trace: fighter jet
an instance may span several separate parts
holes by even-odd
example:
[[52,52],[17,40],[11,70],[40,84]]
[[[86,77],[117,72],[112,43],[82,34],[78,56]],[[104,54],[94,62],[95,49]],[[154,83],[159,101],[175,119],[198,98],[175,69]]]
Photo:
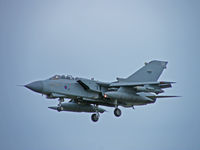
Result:
[[[128,108],[141,105],[151,104],[155,103],[157,98],[165,98],[178,97],[176,96],[170,96],[160,95],[158,94],[163,93],[165,88],[171,88],[173,83],[176,82],[157,81],[160,76],[167,65],[167,62],[155,60],[148,63],[145,63],[145,65],[133,74],[126,78],[116,78],[116,81],[112,82],[103,82],[92,79],[80,78],[79,77],[75,78],[71,76],[60,75],[56,75],[46,80],[42,80],[33,82],[29,84],[25,85],[25,87],[35,92],[41,93],[42,95],[46,95],[46,98],[51,99],[58,99],[59,102],[57,106],[48,107],[48,108],[59,111],[88,112],[93,113],[91,116],[92,121],[96,122],[99,120],[100,114],[105,112],[106,110],[99,107],[100,105],[105,106],[114,107],[114,114],[116,117],[120,117],[122,113],[118,106]],[[68,103],[63,101],[68,98]]]

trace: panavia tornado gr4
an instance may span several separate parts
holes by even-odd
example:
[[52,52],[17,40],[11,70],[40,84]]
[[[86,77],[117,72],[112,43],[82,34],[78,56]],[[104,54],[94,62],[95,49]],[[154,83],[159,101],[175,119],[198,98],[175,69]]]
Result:
[[[158,95],[164,92],[163,89],[172,87],[173,82],[157,81],[164,69],[166,68],[167,62],[154,60],[146,64],[140,69],[133,74],[126,78],[117,78],[117,81],[113,82],[102,82],[92,79],[78,78],[74,78],[71,76],[60,75],[56,75],[46,80],[42,80],[33,82],[29,84],[25,85],[25,87],[33,91],[46,95],[46,98],[51,99],[58,99],[59,103],[57,106],[48,107],[51,109],[59,111],[58,112],[62,111],[83,112],[89,112],[93,113],[91,116],[92,121],[97,122],[99,118],[100,114],[105,112],[105,109],[98,107],[101,105],[105,106],[114,107],[114,115],[117,117],[121,116],[121,111],[118,107],[120,106],[128,108],[130,107],[134,108],[134,106],[150,104],[155,103],[157,98],[166,98],[175,97],[177,96],[172,96]],[[70,102],[64,102],[64,99],[68,99]]]

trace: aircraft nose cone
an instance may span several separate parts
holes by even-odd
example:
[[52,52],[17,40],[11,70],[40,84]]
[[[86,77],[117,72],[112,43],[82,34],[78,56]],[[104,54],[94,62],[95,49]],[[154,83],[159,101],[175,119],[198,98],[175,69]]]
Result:
[[36,92],[42,93],[43,89],[43,86],[42,81],[37,81],[33,82],[29,84],[25,85],[25,87]]

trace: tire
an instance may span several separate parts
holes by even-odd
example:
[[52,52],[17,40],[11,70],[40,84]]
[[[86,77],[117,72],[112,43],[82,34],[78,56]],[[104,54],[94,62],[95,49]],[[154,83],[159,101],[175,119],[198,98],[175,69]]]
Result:
[[63,107],[57,107],[57,110],[58,112],[63,111]]
[[99,118],[97,114],[92,114],[91,119],[93,122],[97,122]]
[[114,111],[114,114],[116,117],[120,117],[121,115],[121,110],[118,108],[117,107]]

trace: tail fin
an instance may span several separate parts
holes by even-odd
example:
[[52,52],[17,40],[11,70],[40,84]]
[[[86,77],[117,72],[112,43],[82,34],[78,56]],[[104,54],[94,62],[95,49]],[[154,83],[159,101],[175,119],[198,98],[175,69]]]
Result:
[[130,76],[128,78],[124,79],[123,80],[123,81],[128,82],[130,81],[135,82],[142,82],[157,81],[164,69],[165,69],[168,62],[163,61],[159,61],[155,60],[148,63],[145,63],[145,66],[140,69]]

